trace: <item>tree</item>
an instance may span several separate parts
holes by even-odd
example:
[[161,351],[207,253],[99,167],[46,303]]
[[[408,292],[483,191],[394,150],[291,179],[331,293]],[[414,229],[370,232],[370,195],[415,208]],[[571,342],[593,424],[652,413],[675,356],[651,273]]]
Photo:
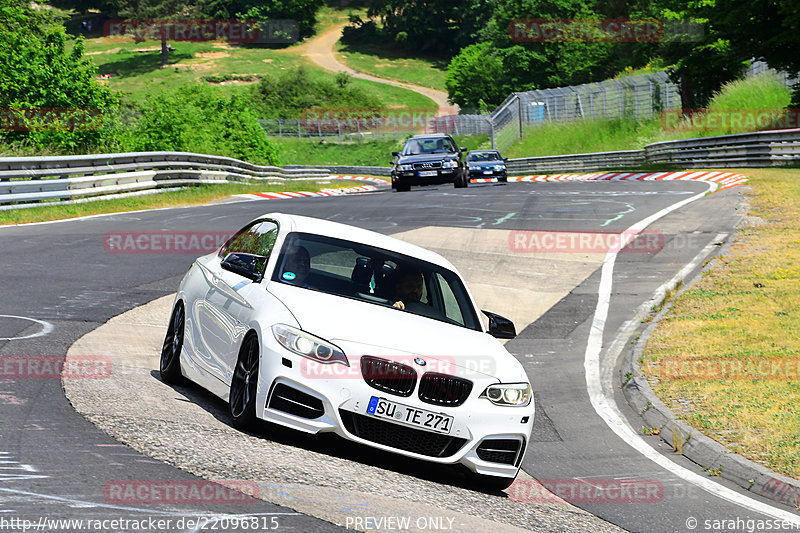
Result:
[[202,12],[200,5],[189,0],[121,0],[117,1],[119,17],[130,20],[142,20],[163,22],[159,32],[161,43],[161,67],[166,66],[168,62],[167,31],[165,31],[166,23],[171,20],[199,18]]
[[[46,11],[33,9],[26,0],[0,0],[0,65],[0,107],[16,117],[24,123],[19,130],[6,133],[6,140],[25,141],[41,146],[50,144],[72,149],[100,142],[105,132],[100,125],[103,115],[117,108],[118,99],[112,92],[95,80],[96,67],[84,57],[83,39],[79,38],[70,52],[66,48],[67,37],[62,23]],[[26,119],[22,110],[30,110]]]
[[485,103],[496,103],[504,98],[508,92],[501,82],[504,73],[502,60],[496,56],[492,54],[492,43],[484,42],[465,47],[449,64],[445,83],[448,93],[450,102],[465,110],[479,107],[481,100]]
[[297,22],[300,38],[313,35],[317,12],[325,5],[325,0],[204,0],[202,10],[214,18],[265,21],[283,19],[289,19]]

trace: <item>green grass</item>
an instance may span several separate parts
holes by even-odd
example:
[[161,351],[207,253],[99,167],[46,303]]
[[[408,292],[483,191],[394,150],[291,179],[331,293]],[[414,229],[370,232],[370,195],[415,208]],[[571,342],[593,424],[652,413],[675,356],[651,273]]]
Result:
[[[789,476],[800,478],[800,378],[798,372],[800,357],[800,337],[796,334],[800,305],[800,189],[797,185],[800,175],[799,169],[747,169],[738,171],[748,176],[752,190],[750,214],[761,218],[759,223],[741,228],[731,248],[698,283],[674,299],[672,308],[648,340],[642,362],[643,369],[655,391],[680,417],[739,454]],[[726,380],[716,371],[705,372],[707,368],[720,369],[722,363],[748,371],[729,374]],[[778,368],[778,374],[771,376],[774,368]]]
[[547,122],[540,126],[530,126],[525,128],[523,137],[515,142],[502,153],[507,157],[527,157],[641,149],[644,145],[658,141],[691,137],[691,133],[683,132],[671,133],[662,131],[660,120],[637,121],[629,120],[596,120],[563,123]]
[[300,181],[277,184],[263,184],[226,183],[215,185],[200,185],[174,191],[116,199],[100,200],[77,204],[53,205],[14,210],[0,210],[0,225],[17,224],[55,220],[100,214],[205,204],[234,195],[259,192],[299,191],[318,191],[324,188],[339,188],[353,186],[353,182],[341,181],[329,182],[321,181]]
[[362,45],[343,45],[340,41],[337,45],[337,55],[339,60],[358,71],[378,77],[396,80],[439,90],[446,91],[445,85],[447,61],[438,59],[409,56],[394,49],[390,46]]
[[[130,38],[94,38],[85,40],[86,56],[98,66],[98,75],[110,76],[105,82],[109,87],[123,93],[127,101],[142,102],[148,95],[172,89],[188,83],[206,83],[203,78],[209,76],[251,76],[254,81],[218,84],[224,92],[231,93],[246,90],[246,84],[253,83],[264,76],[274,76],[302,65],[312,78],[335,79],[335,75],[318,67],[307,58],[303,56],[297,46],[275,49],[253,45],[239,45],[220,42],[174,42],[175,51],[170,53],[168,66],[161,68],[159,41],[144,41],[136,44]],[[375,82],[352,79],[352,83],[379,97],[388,108],[436,109],[435,103],[427,97],[409,90]]]

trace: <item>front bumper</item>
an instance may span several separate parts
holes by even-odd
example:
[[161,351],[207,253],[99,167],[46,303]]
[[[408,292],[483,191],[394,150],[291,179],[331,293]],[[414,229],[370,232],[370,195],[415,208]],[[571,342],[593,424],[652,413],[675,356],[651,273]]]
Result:
[[[417,170],[409,171],[396,171],[392,178],[393,185],[399,182],[410,185],[422,185],[448,183],[453,183],[458,176],[461,170],[460,168],[450,168],[446,169],[440,169],[424,171]],[[421,172],[437,173],[434,175],[420,175]]]
[[[325,365],[291,354],[267,341],[263,352],[256,411],[258,418],[309,433],[333,432],[346,439],[387,451],[423,460],[444,464],[461,464],[480,474],[508,477],[516,475],[532,431],[535,410],[533,398],[526,407],[508,407],[498,406],[479,396],[487,386],[497,380],[474,381],[474,387],[466,401],[458,407],[449,407],[422,402],[417,395],[416,387],[411,396],[403,397],[378,390],[368,385],[361,375],[357,360],[348,368],[343,365]],[[367,414],[367,406],[374,395],[402,405],[452,416],[453,424],[449,434],[442,434]]]
[[471,179],[489,179],[493,178],[502,179],[507,179],[508,174],[506,170],[499,171],[497,170],[487,170],[481,169],[479,170],[468,170],[470,180]]

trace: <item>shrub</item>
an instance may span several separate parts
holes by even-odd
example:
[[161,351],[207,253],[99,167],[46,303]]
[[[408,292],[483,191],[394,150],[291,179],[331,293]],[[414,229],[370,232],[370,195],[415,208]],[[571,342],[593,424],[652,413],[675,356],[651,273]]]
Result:
[[247,98],[240,95],[227,96],[215,88],[202,85],[188,85],[169,92],[151,96],[138,110],[139,115],[130,128],[120,127],[117,131],[121,151],[184,151],[233,157],[257,164],[280,164],[278,149],[265,135],[249,105]]

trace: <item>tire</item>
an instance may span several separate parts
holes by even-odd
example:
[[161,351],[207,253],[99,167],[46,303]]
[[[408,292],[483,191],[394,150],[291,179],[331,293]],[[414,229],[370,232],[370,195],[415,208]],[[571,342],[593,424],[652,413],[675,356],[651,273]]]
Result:
[[229,397],[229,411],[232,421],[232,425],[238,429],[248,429],[254,425],[256,418],[255,413],[256,395],[258,382],[259,360],[259,344],[258,337],[254,334],[250,334],[244,339],[232,378]]
[[410,185],[406,184],[404,184],[398,181],[395,188],[397,192],[406,192],[410,191]]
[[498,177],[498,182],[501,183],[507,183],[508,181],[508,180],[507,176],[499,178]]
[[469,176],[467,172],[462,172],[459,177],[457,177],[454,183],[454,188],[467,188],[469,184]]
[[160,376],[163,382],[173,384],[179,384],[182,380],[182,375],[180,365],[180,356],[184,339],[185,329],[185,312],[182,302],[178,302],[173,311],[163,345],[160,361]]

